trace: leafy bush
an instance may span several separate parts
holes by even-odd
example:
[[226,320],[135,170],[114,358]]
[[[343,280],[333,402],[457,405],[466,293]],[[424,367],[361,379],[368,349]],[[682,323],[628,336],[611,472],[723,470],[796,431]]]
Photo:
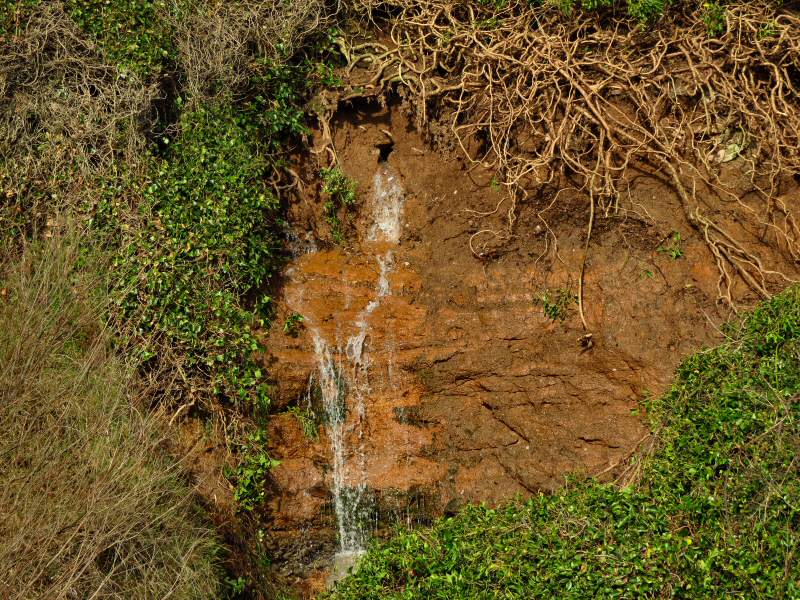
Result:
[[129,70],[143,76],[161,72],[166,64],[175,61],[177,54],[173,38],[172,19],[166,18],[170,9],[177,12],[181,4],[188,4],[184,0],[94,0],[65,0],[65,7],[70,17],[86,32],[95,38],[109,61],[118,65],[123,73]]
[[320,173],[323,183],[323,191],[328,197],[324,206],[327,221],[331,228],[332,235],[335,242],[340,243],[343,239],[341,214],[355,205],[357,188],[356,183],[344,174],[339,167],[323,168]]
[[263,502],[265,495],[267,477],[270,470],[279,465],[280,461],[270,458],[267,449],[267,433],[263,430],[258,430],[249,436],[247,441],[240,449],[241,460],[235,471],[228,473],[229,477],[235,481],[234,497],[240,510],[251,511]]
[[[268,404],[267,389],[253,354],[261,348],[253,328],[267,325],[271,308],[270,298],[259,291],[280,266],[276,226],[280,213],[279,203],[266,182],[273,167],[260,131],[264,119],[271,119],[269,111],[259,112],[256,107],[207,106],[181,116],[181,135],[174,141],[165,140],[164,158],[154,158],[149,182],[144,189],[141,226],[120,243],[124,250],[114,263],[115,294],[122,319],[145,339],[163,337],[186,358],[186,366],[207,375],[217,393],[238,402],[247,401],[264,410]],[[114,196],[100,207],[96,227],[113,229],[119,220],[114,217],[118,199]]]
[[78,269],[84,258],[76,246],[56,238],[27,250],[20,259],[0,265],[0,355],[0,564],[0,598],[26,600],[34,598],[218,598],[219,584],[219,542],[203,516],[178,464],[163,454],[167,436],[158,419],[134,408],[136,388],[135,370],[115,356],[102,321],[106,300],[99,280]]
[[361,564],[361,568],[326,597],[338,600],[369,598],[606,598],[683,597],[800,598],[800,561],[796,560],[800,521],[800,292],[797,286],[757,308],[741,322],[728,327],[730,341],[715,349],[699,352],[682,363],[671,391],[650,406],[658,435],[656,452],[640,464],[639,485],[621,488],[589,481],[573,481],[561,492],[498,508],[471,505],[454,518],[441,519],[429,530],[402,532],[390,541],[374,545]]

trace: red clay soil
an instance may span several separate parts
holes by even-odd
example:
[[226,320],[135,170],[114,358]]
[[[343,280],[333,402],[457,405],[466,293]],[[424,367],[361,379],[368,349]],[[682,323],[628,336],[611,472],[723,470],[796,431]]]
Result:
[[[671,189],[653,177],[630,173],[631,193],[616,216],[600,215],[595,223],[586,264],[584,291],[585,315],[593,345],[588,349],[578,341],[586,334],[574,304],[563,322],[548,319],[539,300],[545,289],[577,291],[588,219],[586,199],[564,192],[547,212],[554,195],[546,192],[517,206],[513,237],[500,243],[483,233],[474,238],[473,247],[489,256],[477,257],[469,247],[470,237],[484,229],[504,231],[508,201],[492,182],[493,173],[466,163],[457,152],[433,151],[414,130],[401,108],[362,107],[338,115],[330,128],[343,171],[358,182],[359,202],[369,197],[381,153],[400,175],[407,192],[401,240],[394,253],[394,269],[389,278],[391,293],[370,316],[366,347],[372,365],[361,443],[368,485],[376,500],[378,531],[397,522],[411,525],[454,510],[465,502],[495,503],[558,488],[568,474],[578,472],[612,479],[649,431],[639,403],[649,395],[664,392],[681,357],[721,338],[716,326],[731,314],[717,302],[717,272],[710,252],[688,224]],[[309,326],[292,338],[275,325],[268,336],[266,365],[275,382],[274,400],[279,408],[270,425],[273,455],[281,461],[268,494],[269,550],[281,574],[308,596],[321,588],[336,545],[335,519],[331,506],[331,451],[324,424],[317,443],[305,437],[296,417],[281,410],[304,401],[317,368]],[[370,215],[359,209],[347,243],[300,255],[287,267],[277,323],[298,311],[330,340],[344,341],[355,331],[354,317],[373,297],[379,274],[377,262],[362,247]],[[290,222],[300,238],[325,232],[320,186],[309,166],[304,197],[291,208]],[[792,266],[758,238],[760,234],[720,205],[714,215],[769,264],[792,274]],[[673,258],[666,250],[678,231],[682,256]],[[743,306],[758,300],[743,287],[734,293]],[[726,177],[737,177],[735,160]]]

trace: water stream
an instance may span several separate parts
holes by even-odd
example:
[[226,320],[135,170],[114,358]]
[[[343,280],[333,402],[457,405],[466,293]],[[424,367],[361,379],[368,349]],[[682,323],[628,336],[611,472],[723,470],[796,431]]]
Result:
[[[371,499],[368,493],[365,455],[363,445],[367,413],[365,401],[370,391],[371,365],[368,348],[370,319],[384,298],[391,295],[390,277],[394,264],[393,250],[400,238],[402,213],[405,194],[398,172],[383,161],[379,165],[373,181],[373,192],[367,203],[372,208],[372,221],[367,230],[367,238],[361,249],[374,258],[380,273],[372,298],[350,323],[337,323],[337,329],[354,332],[342,343],[338,340],[326,340],[310,316],[306,314],[306,322],[313,339],[320,388],[332,453],[332,491],[339,535],[339,548],[334,561],[332,581],[344,576],[364,551],[373,527]],[[387,365],[390,374],[393,365]]]

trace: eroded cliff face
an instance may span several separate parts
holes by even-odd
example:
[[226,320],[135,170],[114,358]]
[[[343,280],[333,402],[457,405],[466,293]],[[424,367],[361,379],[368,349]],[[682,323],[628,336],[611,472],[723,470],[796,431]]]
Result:
[[[378,109],[341,115],[332,125],[333,140],[343,171],[358,182],[360,204],[352,238],[345,246],[317,248],[312,243],[297,244],[297,256],[286,268],[278,320],[297,312],[306,319],[297,337],[287,336],[276,326],[269,335],[267,365],[275,383],[274,399],[279,409],[296,405],[317,415],[319,440],[308,439],[295,415],[281,412],[271,420],[272,452],[283,463],[275,470],[268,508],[271,520],[269,545],[279,568],[309,594],[323,585],[340,537],[333,494],[337,472],[345,488],[361,486],[363,517],[377,536],[394,523],[412,525],[453,510],[466,502],[496,502],[558,488],[568,473],[579,472],[609,478],[620,475],[621,464],[648,435],[639,401],[664,390],[680,357],[719,338],[714,324],[726,316],[717,305],[717,273],[704,243],[693,236],[674,197],[657,179],[635,177],[618,217],[598,220],[592,234],[584,281],[586,331],[574,306],[564,322],[549,320],[538,300],[545,289],[577,289],[587,226],[586,200],[572,192],[517,200],[512,216],[505,192],[492,184],[493,173],[459,160],[460,152],[431,152],[399,109]],[[345,415],[343,464],[335,474],[331,422],[322,401],[319,340],[324,340],[341,381]],[[389,168],[405,190],[397,240],[374,239],[375,215],[369,204],[375,196],[379,170]],[[321,223],[319,187],[309,186],[303,201],[292,208],[292,227],[302,241]],[[676,232],[681,233],[681,258],[662,251]],[[363,333],[356,361],[349,343]],[[743,227],[729,223],[755,244],[760,242]],[[509,217],[514,219],[513,238],[504,239]],[[760,253],[780,261],[768,248],[758,246]]]

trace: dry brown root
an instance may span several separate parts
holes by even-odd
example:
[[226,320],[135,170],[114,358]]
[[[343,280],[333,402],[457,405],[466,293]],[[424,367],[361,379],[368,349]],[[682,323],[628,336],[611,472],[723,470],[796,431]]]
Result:
[[[544,187],[559,188],[568,180],[589,197],[589,220],[615,213],[627,190],[627,174],[642,166],[665,175],[680,199],[687,221],[704,239],[719,268],[719,297],[735,308],[734,281],[740,279],[759,296],[770,296],[770,286],[788,277],[771,270],[714,220],[702,201],[710,193],[726,201],[734,214],[760,225],[788,260],[800,259],[800,232],[794,207],[781,196],[783,179],[800,171],[800,18],[761,2],[727,6],[727,34],[711,38],[699,16],[677,6],[651,31],[618,20],[602,25],[596,14],[567,20],[552,7],[531,7],[524,1],[509,2],[503,8],[438,0],[359,0],[360,10],[381,8],[393,16],[385,23],[388,39],[351,47],[348,74],[354,83],[345,96],[380,93],[398,82],[414,105],[419,127],[446,123],[455,141],[472,162],[495,170],[508,192],[507,227],[484,227],[470,238],[471,252],[482,257],[488,242],[512,236],[517,203],[528,201],[532,193]],[[721,162],[737,159],[760,202],[746,204],[719,175]],[[584,326],[583,291],[581,284],[580,305]],[[585,250],[589,251],[590,223]]]

